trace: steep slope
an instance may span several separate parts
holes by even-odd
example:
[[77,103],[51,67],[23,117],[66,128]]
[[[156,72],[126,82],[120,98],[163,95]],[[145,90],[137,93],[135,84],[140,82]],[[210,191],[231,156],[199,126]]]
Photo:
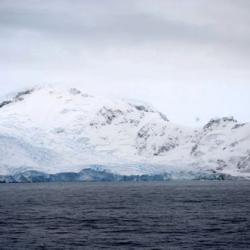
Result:
[[[87,95],[76,89],[59,89],[51,87],[45,87],[23,91],[8,99],[3,101],[0,105],[0,142],[2,146],[0,150],[0,157],[1,173],[5,173],[11,170],[16,169],[20,166],[26,169],[37,169],[48,172],[54,172],[71,170],[72,171],[80,171],[83,165],[100,163],[108,165],[117,165],[115,171],[119,169],[118,165],[131,164],[136,164],[139,162],[148,162],[141,149],[143,143],[139,143],[140,133],[145,127],[149,126],[153,123],[163,126],[168,126],[169,122],[165,116],[151,107],[146,105],[140,105],[119,100],[111,100]],[[126,169],[122,168],[125,172],[133,173],[136,169],[127,167]],[[161,147],[161,145],[157,145],[154,147]]]
[[250,124],[248,123],[239,123],[232,117],[226,117],[218,119],[213,119],[208,123],[197,133],[195,145],[192,147],[191,154],[194,158],[197,164],[202,164],[207,165],[213,167],[217,171],[223,171],[231,173],[236,175],[240,173],[243,175],[248,175],[250,172]]
[[196,130],[179,126],[170,122],[164,115],[148,105],[120,100],[113,100],[88,95],[75,88],[70,89],[50,87],[40,87],[19,92],[0,101],[0,175],[14,174],[18,172],[32,170],[40,171],[51,174],[62,172],[78,172],[94,164],[101,164],[107,170],[116,174],[127,175],[150,174],[196,171],[204,171],[221,172],[236,175],[249,175],[250,169],[250,124],[238,124],[233,118],[214,119],[202,128]]

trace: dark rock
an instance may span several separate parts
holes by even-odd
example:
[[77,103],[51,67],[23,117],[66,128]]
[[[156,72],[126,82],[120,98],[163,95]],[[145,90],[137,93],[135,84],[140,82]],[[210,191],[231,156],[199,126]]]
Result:
[[13,102],[9,100],[8,101],[4,101],[1,103],[0,104],[0,108],[1,108]]
[[236,123],[238,121],[236,120],[232,117],[223,117],[221,118],[216,119],[212,119],[202,128],[205,130],[209,129],[215,126],[217,126],[222,123],[227,122],[232,122]]
[[236,124],[232,129],[236,129],[242,127],[246,125],[246,123],[238,123],[240,124]]

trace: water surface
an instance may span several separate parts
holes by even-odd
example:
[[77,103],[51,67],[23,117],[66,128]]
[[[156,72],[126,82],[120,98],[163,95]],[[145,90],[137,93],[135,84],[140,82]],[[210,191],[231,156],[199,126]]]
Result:
[[58,183],[24,184],[0,184],[0,249],[114,249],[226,249],[250,249],[250,182],[242,181],[192,181],[188,182],[104,183]]

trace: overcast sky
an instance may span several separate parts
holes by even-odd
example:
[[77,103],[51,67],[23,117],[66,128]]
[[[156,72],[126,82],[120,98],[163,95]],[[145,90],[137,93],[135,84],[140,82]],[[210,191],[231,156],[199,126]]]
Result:
[[35,84],[45,84],[49,83],[74,86],[78,86],[88,92],[94,94],[137,99],[148,102],[166,114],[173,122],[191,125],[197,125],[196,118],[200,117],[200,123],[204,123],[212,117],[234,115],[239,121],[250,121],[250,0],[83,0],[0,0],[0,93],[4,94],[15,89]]

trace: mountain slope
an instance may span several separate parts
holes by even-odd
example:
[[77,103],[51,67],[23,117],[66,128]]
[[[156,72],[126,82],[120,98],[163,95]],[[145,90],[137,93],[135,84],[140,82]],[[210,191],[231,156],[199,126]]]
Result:
[[209,170],[237,175],[248,175],[250,168],[250,124],[238,124],[233,118],[214,119],[202,128],[196,130],[179,126],[170,122],[164,115],[148,105],[120,100],[113,100],[88,95],[75,88],[70,89],[47,87],[42,87],[23,91],[4,99],[0,103],[0,174],[5,175],[15,173],[19,171],[34,170],[41,171],[51,174],[62,172],[78,172],[92,164],[102,164],[108,170],[114,173],[123,175],[152,174],[175,171],[205,171]]

